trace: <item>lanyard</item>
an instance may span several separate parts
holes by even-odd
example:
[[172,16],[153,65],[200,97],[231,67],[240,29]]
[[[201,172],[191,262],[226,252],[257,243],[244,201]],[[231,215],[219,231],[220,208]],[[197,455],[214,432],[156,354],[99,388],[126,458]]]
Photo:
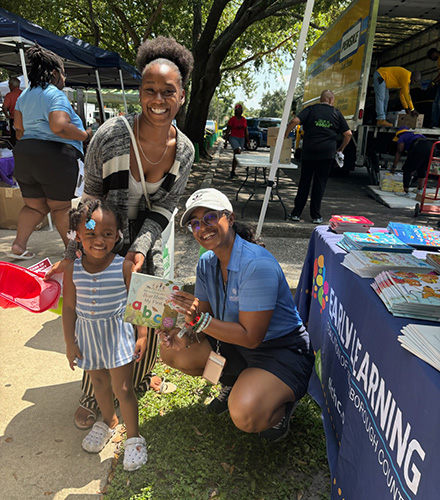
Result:
[[[228,283],[228,279],[225,286],[222,277],[222,283],[224,295],[223,299],[223,303],[222,312],[220,316],[220,299],[219,288],[220,270],[221,272],[219,259],[217,263],[216,276],[216,284],[215,282],[216,290],[216,307],[215,305],[216,312],[216,316],[222,321],[224,321],[225,308],[226,302]],[[220,345],[221,345],[219,340],[217,340],[216,350],[217,354],[220,354]]]

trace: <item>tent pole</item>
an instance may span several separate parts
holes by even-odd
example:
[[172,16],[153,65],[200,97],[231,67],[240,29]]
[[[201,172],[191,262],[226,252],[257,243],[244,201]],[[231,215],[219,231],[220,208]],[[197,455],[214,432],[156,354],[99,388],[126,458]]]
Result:
[[297,78],[304,49],[309,25],[314,3],[314,0],[307,0],[307,2],[298,43],[296,50],[294,64],[292,69],[290,81],[285,104],[279,131],[276,143],[265,194],[256,232],[257,237],[260,236],[266,213],[268,204],[275,178],[277,170],[284,137],[284,133],[286,129]]
[[25,86],[28,87],[29,85],[28,77],[25,59],[24,51],[22,46],[19,47],[19,52],[22,69],[22,71],[24,78]]
[[125,89],[124,86],[122,70],[120,69],[119,68],[119,73],[123,98],[125,110],[125,111],[128,115],[127,101],[126,103]]
[[100,110],[101,120],[102,123],[106,122],[105,121],[105,117],[104,106],[102,96],[102,90],[99,75],[98,69],[95,69],[95,73],[98,89],[97,88],[98,98],[98,102]]

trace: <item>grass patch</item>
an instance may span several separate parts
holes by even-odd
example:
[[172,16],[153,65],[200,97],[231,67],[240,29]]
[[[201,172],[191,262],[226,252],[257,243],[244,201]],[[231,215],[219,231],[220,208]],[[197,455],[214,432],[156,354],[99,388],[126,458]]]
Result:
[[189,377],[158,363],[155,367],[157,374],[176,384],[178,388],[173,394],[161,395],[149,391],[139,399],[141,434],[146,438],[148,450],[148,464],[137,471],[129,473],[123,470],[121,453],[113,478],[104,495],[106,500],[264,500],[322,500],[330,498],[330,479],[326,455],[325,439],[319,408],[308,395],[303,399],[292,417],[291,432],[286,440],[275,444],[263,441],[256,435],[243,433],[234,427],[227,413],[220,416],[206,414],[204,410],[205,400],[217,390],[200,378]]

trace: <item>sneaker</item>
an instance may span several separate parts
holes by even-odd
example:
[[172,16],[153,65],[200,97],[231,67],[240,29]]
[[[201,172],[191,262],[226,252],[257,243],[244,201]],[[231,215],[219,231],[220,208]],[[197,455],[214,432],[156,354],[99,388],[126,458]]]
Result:
[[394,194],[398,195],[396,196],[405,197],[409,197],[411,196],[409,192],[398,192]]
[[260,437],[268,441],[277,442],[283,439],[288,435],[290,428],[290,420],[294,411],[298,405],[298,401],[286,403],[285,413],[279,423],[272,427],[266,430],[259,433]]
[[320,224],[323,223],[323,219],[320,217],[318,218],[316,218],[312,219],[312,223],[316,224]]
[[378,126],[393,127],[393,124],[385,120],[377,120],[376,125]]
[[298,222],[296,221],[300,221],[300,217],[295,215],[290,214],[290,215],[287,216],[287,219],[291,221]]
[[208,404],[206,408],[207,412],[211,414],[215,414],[219,415],[227,411],[228,411],[228,401],[229,395],[232,389],[232,386],[228,386],[221,384],[221,389],[219,395],[215,398]]

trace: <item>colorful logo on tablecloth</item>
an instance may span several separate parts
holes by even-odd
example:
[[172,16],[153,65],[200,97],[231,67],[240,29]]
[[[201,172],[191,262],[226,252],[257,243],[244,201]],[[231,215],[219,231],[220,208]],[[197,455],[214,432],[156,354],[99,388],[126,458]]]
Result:
[[325,256],[321,255],[314,260],[313,276],[313,286],[312,291],[313,297],[319,301],[321,307],[320,314],[326,308],[328,301],[329,284],[325,279],[326,269],[324,265],[324,257]]

